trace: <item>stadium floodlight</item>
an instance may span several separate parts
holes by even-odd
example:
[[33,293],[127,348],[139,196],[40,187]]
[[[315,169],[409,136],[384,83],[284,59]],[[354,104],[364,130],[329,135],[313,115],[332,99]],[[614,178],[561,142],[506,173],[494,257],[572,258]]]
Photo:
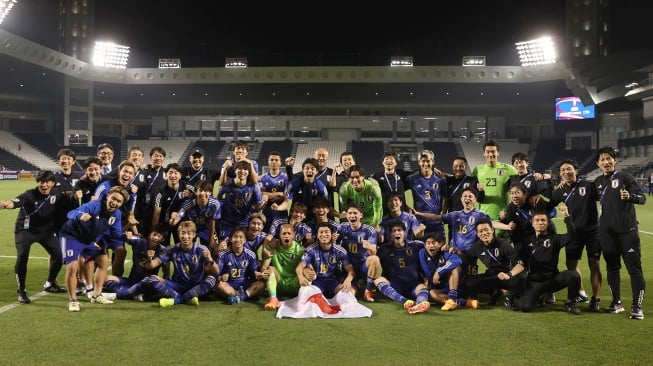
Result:
[[7,15],[11,10],[18,0],[0,0],[0,24],[2,23]]
[[225,61],[225,67],[228,68],[246,68],[248,64],[247,62],[247,58],[226,58]]
[[391,56],[391,61],[390,66],[393,67],[401,66],[406,67],[412,67],[413,65],[413,57],[411,56],[393,56],[392,58]]
[[555,63],[557,60],[557,55],[554,42],[552,38],[547,36],[533,40],[515,43],[519,55],[520,61],[522,66],[532,66]]
[[462,66],[485,66],[486,64],[486,57],[484,56],[463,56],[462,61]]
[[112,42],[96,41],[93,52],[92,65],[110,68],[125,69],[128,61],[130,51],[130,47],[116,44]]

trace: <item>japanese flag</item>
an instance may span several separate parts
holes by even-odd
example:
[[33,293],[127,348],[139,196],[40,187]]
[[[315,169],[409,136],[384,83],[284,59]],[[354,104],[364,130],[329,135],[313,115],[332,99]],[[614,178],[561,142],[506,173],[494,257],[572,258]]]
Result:
[[298,296],[289,300],[281,302],[281,305],[277,312],[276,317],[281,319],[285,317],[290,318],[352,318],[371,317],[372,310],[358,303],[354,295],[348,292],[342,291],[338,293],[331,299],[326,299],[320,290],[315,286],[302,286],[299,291]]

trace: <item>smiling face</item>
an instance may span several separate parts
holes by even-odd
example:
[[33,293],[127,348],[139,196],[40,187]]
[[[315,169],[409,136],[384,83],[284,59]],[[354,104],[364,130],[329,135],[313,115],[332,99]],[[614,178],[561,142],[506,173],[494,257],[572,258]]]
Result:
[[548,220],[548,216],[545,214],[537,214],[532,217],[532,225],[537,234],[541,234],[546,232],[548,228],[549,223]]
[[391,230],[391,232],[392,244],[396,247],[403,247],[405,244],[405,229],[404,229],[400,226],[392,226],[390,230]]
[[570,185],[574,183],[577,179],[577,170],[571,164],[567,163],[562,163],[559,169],[559,172],[560,176],[564,182]]
[[304,177],[304,182],[309,184],[314,182],[315,181],[315,177],[317,173],[317,168],[311,164],[304,164],[302,170]]
[[355,164],[355,161],[353,155],[342,155],[340,161],[341,159],[341,164],[344,169],[347,170],[353,165]]
[[243,186],[247,183],[247,181],[249,174],[249,170],[240,167],[235,169],[235,177],[234,182],[236,185]]
[[329,227],[324,226],[320,227],[319,226],[317,233],[317,237],[319,245],[322,250],[327,250],[331,248],[332,244],[332,233]]
[[169,186],[175,188],[178,186],[181,178],[181,172],[175,169],[168,169],[168,171],[166,174],[167,181]]
[[54,186],[55,182],[50,180],[45,180],[37,182],[37,188],[39,192],[43,195],[49,195],[52,190]]
[[428,237],[424,243],[424,245],[425,249],[430,256],[434,256],[435,255],[440,251],[444,244],[444,242],[439,242],[432,237]]
[[365,185],[364,182],[364,176],[358,171],[351,171],[349,177],[349,181],[354,189],[355,191],[359,192],[363,190]]
[[231,232],[230,241],[232,246],[232,250],[237,253],[239,253],[243,251],[245,242],[246,242],[246,236],[244,231],[240,230],[235,230]]
[[397,162],[394,156],[390,155],[384,157],[383,160],[382,164],[386,173],[392,173],[396,170]]
[[180,226],[178,232],[180,241],[180,245],[181,249],[185,251],[189,251],[193,246],[193,240],[195,239],[196,233],[196,232],[188,228]]
[[205,207],[208,203],[210,195],[211,197],[212,192],[208,190],[205,190],[201,188],[197,188],[196,191],[196,201],[199,207]]
[[422,156],[419,160],[420,171],[422,175],[426,176],[430,176],[434,163],[434,161],[425,156]]
[[114,155],[114,154],[113,150],[107,147],[105,147],[98,151],[98,157],[104,166],[110,165],[113,159]]
[[497,146],[487,146],[484,148],[484,152],[483,154],[486,160],[486,164],[489,166],[496,166],[498,159],[499,155],[499,151]]
[[464,176],[465,176],[466,170],[466,166],[465,161],[464,161],[460,159],[456,159],[453,161],[452,168],[453,174],[456,178],[460,178]]
[[142,166],[144,159],[144,155],[142,151],[138,149],[132,149],[129,153],[128,160],[132,162],[135,166],[140,168]]
[[135,174],[135,172],[134,168],[128,165],[124,165],[120,170],[119,173],[119,177],[118,181],[119,183],[122,187],[126,187],[131,183],[134,178]]
[[150,157],[151,161],[151,165],[153,169],[158,169],[162,167],[165,159],[164,155],[158,152],[154,152]]
[[101,178],[101,166],[98,165],[94,163],[89,163],[85,170],[85,174],[87,179],[92,182],[99,182]]
[[193,169],[196,170],[200,170],[202,167],[204,163],[204,156],[200,154],[194,154],[189,157],[189,159],[190,163]]
[[350,224],[358,224],[362,218],[363,216],[362,212],[357,208],[353,207],[351,207],[347,209],[346,213],[347,219]]
[[118,192],[114,192],[107,195],[106,203],[106,207],[109,212],[113,212],[118,209],[122,206],[124,202],[124,198],[123,195]]
[[253,218],[249,220],[248,230],[248,234],[253,237],[257,235],[262,232],[264,225],[263,221],[259,218]]
[[318,168],[320,171],[327,167],[329,155],[328,150],[324,148],[319,148],[315,151],[314,156],[318,163]]
[[520,159],[513,161],[513,165],[517,171],[519,175],[526,175],[528,172],[528,168],[529,162],[525,160],[518,160]]
[[148,247],[151,249],[157,248],[164,241],[164,237],[161,233],[154,231],[153,231],[149,234],[148,239]]
[[248,153],[248,149],[244,146],[240,145],[234,147],[233,152],[234,159],[236,162],[247,158]]
[[597,165],[600,170],[606,175],[611,174],[614,172],[617,160],[610,155],[611,154],[604,153],[599,155],[599,157],[597,161]]
[[466,190],[462,192],[461,197],[461,202],[465,211],[469,211],[473,209],[477,201],[475,194],[473,193],[469,190]]
[[512,187],[510,190],[510,199],[511,201],[514,205],[519,207],[525,204],[526,200],[527,197],[525,192],[524,192],[520,189],[516,187]]
[[60,166],[60,170],[65,173],[69,175],[72,170],[73,165],[75,162],[75,158],[72,157],[67,155],[60,155],[58,159],[58,165]]
[[484,245],[489,245],[493,239],[494,237],[494,231],[491,225],[484,223],[480,223],[476,228],[477,236],[481,241]]

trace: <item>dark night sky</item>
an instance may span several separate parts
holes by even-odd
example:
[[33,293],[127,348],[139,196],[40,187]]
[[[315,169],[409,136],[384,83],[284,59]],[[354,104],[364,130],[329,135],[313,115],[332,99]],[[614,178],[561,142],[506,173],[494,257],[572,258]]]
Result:
[[[96,39],[109,39],[133,47],[129,67],[155,67],[158,58],[172,57],[181,59],[183,67],[223,66],[225,57],[247,57],[250,66],[386,66],[391,56],[413,56],[416,65],[459,65],[462,55],[486,55],[488,65],[514,65],[518,64],[513,43],[548,33],[558,37],[565,36],[565,0],[531,0],[416,2],[367,3],[357,2],[304,2],[292,7],[278,2],[274,4],[209,0],[178,1],[162,0],[96,0]],[[638,49],[653,49],[653,22],[646,19],[648,0],[612,0],[612,53]],[[55,27],[56,2],[49,0],[21,0],[1,27],[27,38],[56,48]]]

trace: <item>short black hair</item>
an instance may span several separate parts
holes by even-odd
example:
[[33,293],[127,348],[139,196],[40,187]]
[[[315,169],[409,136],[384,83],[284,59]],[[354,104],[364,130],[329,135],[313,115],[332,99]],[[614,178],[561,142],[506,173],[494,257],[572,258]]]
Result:
[[599,148],[596,153],[596,157],[595,158],[598,163],[599,159],[602,154],[607,154],[613,158],[616,159],[617,155],[617,152],[613,147],[609,146],[606,146]]
[[49,181],[56,182],[55,175],[52,171],[48,170],[42,170],[37,174],[36,179],[35,177],[36,182],[44,182]]

